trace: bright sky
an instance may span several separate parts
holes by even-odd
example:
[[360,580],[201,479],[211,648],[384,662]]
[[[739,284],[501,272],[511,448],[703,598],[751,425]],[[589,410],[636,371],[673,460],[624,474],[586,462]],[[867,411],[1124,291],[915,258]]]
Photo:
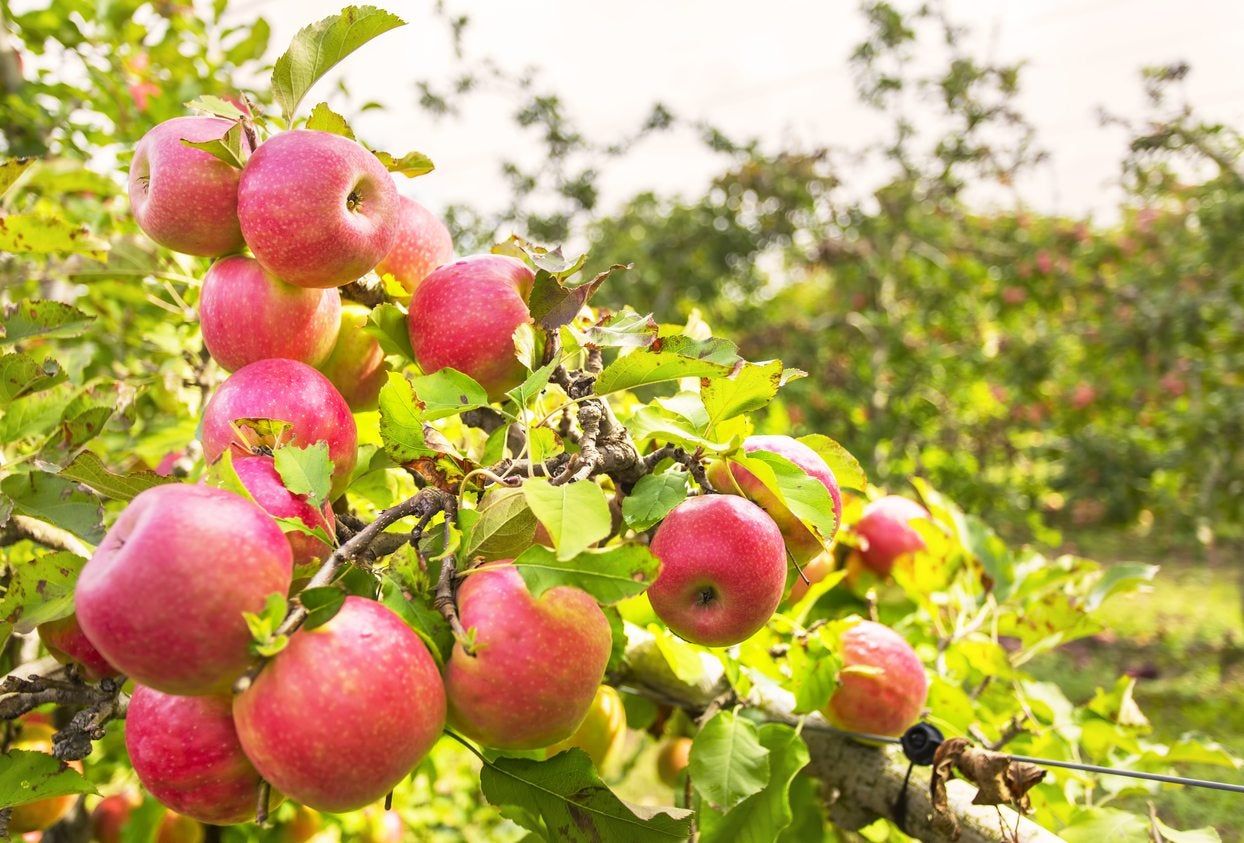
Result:
[[[449,3],[473,16],[467,49],[512,69],[539,65],[545,85],[560,93],[595,138],[633,127],[659,99],[684,118],[703,118],[739,135],[859,149],[877,138],[881,124],[873,113],[856,102],[847,57],[865,29],[855,1],[770,0],[745,5],[735,0],[631,0],[622,6],[573,0],[526,0],[522,2]],[[1188,86],[1191,102],[1216,119],[1244,126],[1244,1],[1221,0],[949,0],[952,19],[971,26],[974,52],[1006,59],[1027,58],[1022,105],[1052,156],[1052,164],[1023,188],[1026,201],[1044,210],[1107,215],[1116,194],[1111,188],[1124,147],[1123,133],[1098,126],[1098,107],[1133,117],[1141,112],[1140,67],[1186,59],[1194,69]],[[480,98],[460,122],[430,122],[414,104],[413,79],[442,76],[449,60],[445,30],[431,19],[430,0],[390,0],[376,3],[404,16],[412,25],[386,34],[344,63],[309,96],[310,104],[327,95],[335,75],[346,79],[356,103],[375,98],[391,107],[357,120],[355,128],[376,145],[397,152],[418,148],[436,161],[438,171],[413,183],[410,190],[434,208],[454,200],[486,208],[499,203],[501,157],[535,153],[516,139],[505,100]],[[693,139],[683,135],[643,143],[604,183],[606,205],[649,187],[665,192],[695,191],[722,166]],[[344,0],[239,0],[237,16],[263,14],[273,25],[274,58],[301,25],[339,10]]]

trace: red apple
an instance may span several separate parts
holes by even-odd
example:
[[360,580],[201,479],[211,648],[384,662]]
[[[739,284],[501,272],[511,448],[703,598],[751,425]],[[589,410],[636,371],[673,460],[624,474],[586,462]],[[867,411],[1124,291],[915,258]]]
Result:
[[[238,478],[257,504],[274,518],[295,518],[311,529],[319,528],[331,537],[335,528],[335,517],[330,504],[326,502],[317,510],[303,496],[295,495],[286,488],[270,457],[259,455],[235,458],[233,465]],[[285,532],[291,549],[295,567],[310,565],[326,559],[332,551],[331,546],[311,535],[296,531]]]
[[83,569],[75,591],[77,619],[90,641],[111,664],[134,680],[167,693],[206,694],[225,690],[249,665],[251,636],[242,613],[262,611],[269,594],[288,594],[293,571],[289,542],[265,511],[235,493],[202,485],[169,484],[150,488],[134,498],[118,518]]
[[786,553],[777,523],[757,505],[745,499],[728,495],[704,495],[685,500],[668,514],[652,539],[651,550],[662,562],[660,574],[647,592],[654,610],[670,630],[686,640],[707,646],[723,647],[739,643],[761,629],[776,610],[785,589]]
[[[46,829],[62,819],[68,814],[77,800],[77,796],[70,794],[31,801],[13,808],[9,821],[9,833],[22,834]],[[12,749],[52,754],[54,729],[43,714],[33,713],[22,718],[20,731],[10,745]],[[79,772],[83,769],[80,761],[72,761],[69,765]]]
[[233,374],[221,385],[205,407],[201,433],[207,463],[214,462],[227,447],[232,447],[237,456],[251,453],[245,441],[239,439],[232,422],[239,419],[272,419],[285,421],[291,425],[292,443],[304,447],[323,441],[327,442],[333,467],[333,495],[343,491],[357,458],[357,429],[349,408],[340,394],[324,376],[305,364],[286,359],[268,359],[249,364]]
[[421,281],[438,267],[452,260],[454,248],[450,233],[444,223],[417,201],[404,196],[400,200],[397,237],[393,248],[376,267],[376,273],[392,275],[409,293],[413,293]]
[[872,502],[866,506],[855,528],[858,535],[862,540],[860,550],[864,562],[875,571],[884,576],[889,574],[896,560],[902,555],[924,549],[925,545],[923,538],[910,524],[911,520],[931,518],[930,513],[920,504],[899,496],[886,496]]
[[683,774],[689,763],[689,757],[693,742],[689,737],[673,737],[662,744],[658,752],[657,761],[657,768],[660,779],[671,788],[681,785]]
[[392,248],[398,231],[399,198],[391,176],[376,156],[354,141],[329,132],[298,130],[276,134],[260,146],[249,159],[241,175],[238,193],[238,214],[245,241],[261,264],[287,283],[302,287],[328,288],[344,285],[371,271]]
[[429,373],[450,367],[468,374],[483,386],[494,400],[522,381],[524,370],[515,353],[513,333],[522,324],[532,322],[526,301],[535,279],[532,271],[520,261],[506,256],[486,254],[469,257],[440,267],[425,278],[416,289],[409,309],[409,329],[413,352],[420,366]]
[[129,173],[128,190],[134,217],[140,227],[153,241],[176,251],[199,256],[218,256],[241,250],[243,243],[238,217],[239,170],[204,151],[182,144],[183,139],[199,142],[220,138],[231,128],[233,121],[209,116],[187,116],[167,120],[148,131],[136,146]]
[[259,771],[278,791],[316,810],[335,812],[353,811],[384,796],[420,762],[437,740],[445,722],[445,692],[435,662],[418,636],[393,612],[377,602],[350,595],[334,618],[312,630],[299,630],[246,691],[234,700],[234,713],[243,749]]
[[38,634],[51,655],[63,664],[76,663],[82,667],[84,675],[91,681],[118,675],[118,671],[103,657],[82,631],[75,614],[63,618],[38,625]]
[[[842,640],[843,671],[838,675],[839,686],[830,698],[825,714],[830,723],[842,729],[885,736],[899,736],[920,717],[926,701],[929,683],[923,667],[913,648],[891,628],[869,621],[861,621],[846,632]],[[873,668],[882,673],[853,673],[846,669],[852,667]]]
[[[786,545],[787,552],[801,565],[824,550],[823,544],[786,506],[783,502],[750,471],[738,464],[730,463],[728,470],[725,462],[717,462],[710,467],[709,480],[717,491],[725,493],[740,493],[763,508],[778,525]],[[783,435],[758,435],[749,437],[743,443],[744,450],[749,453],[759,450],[772,452],[784,457],[824,485],[831,499],[836,520],[841,518],[842,502],[838,483],[829,467],[813,449],[792,437]],[[825,537],[826,541],[833,539],[831,535]]]
[[300,288],[285,283],[266,271],[252,257],[232,256],[216,262],[205,275],[200,296],[199,313],[204,343],[211,355],[222,368],[233,371],[255,361],[271,358],[287,358],[316,366],[328,356],[337,338],[342,308],[339,291]]
[[127,792],[110,795],[101,800],[92,813],[93,840],[97,843],[121,843],[122,832],[132,812],[142,802],[137,793]]
[[607,760],[618,751],[625,738],[627,722],[625,710],[621,696],[614,688],[608,685],[600,685],[587,715],[570,737],[549,747],[547,755],[551,756],[572,748],[582,749],[587,754],[598,769],[603,767]]
[[342,307],[339,331],[336,342],[330,354],[319,366],[320,370],[339,391],[351,409],[356,412],[376,409],[380,390],[386,381],[387,373],[383,352],[376,338],[363,330],[369,319],[370,309],[356,302],[345,302]]
[[587,714],[603,677],[611,649],[612,636],[608,621],[594,599],[580,589],[561,585],[533,598],[517,570],[506,560],[470,570],[458,592],[459,614],[463,627],[474,631],[475,648],[471,654],[458,641],[444,671],[451,725],[471,738],[489,747],[512,750],[541,748],[571,737]]
[[260,778],[242,750],[232,716],[232,699],[229,695],[188,697],[167,695],[138,684],[132,695],[126,717],[125,741],[130,761],[143,786],[166,807],[201,822],[222,825],[244,822],[254,817]]

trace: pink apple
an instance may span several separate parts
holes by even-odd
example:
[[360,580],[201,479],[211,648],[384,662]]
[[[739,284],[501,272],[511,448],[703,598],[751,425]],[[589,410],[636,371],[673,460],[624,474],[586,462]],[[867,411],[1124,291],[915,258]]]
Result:
[[232,699],[229,695],[189,697],[168,695],[138,684],[133,692],[126,715],[125,741],[131,764],[143,785],[156,799],[169,808],[201,822],[224,825],[244,822],[254,818],[260,777],[241,749],[232,715]]
[[[237,457],[232,463],[238,478],[257,504],[273,517],[297,519],[310,529],[320,529],[331,538],[335,527],[335,518],[330,504],[326,502],[318,509],[308,503],[305,497],[293,494],[285,486],[270,456],[257,455]],[[286,533],[292,552],[295,568],[311,565],[324,560],[333,551],[331,546],[311,535],[294,530]]]
[[665,517],[652,540],[651,551],[662,561],[660,574],[647,592],[655,612],[671,631],[690,642],[715,647],[729,646],[745,640],[764,626],[775,611],[784,593],[787,562],[781,534],[774,520],[757,505],[743,498],[726,495],[703,495],[684,500]]
[[886,496],[872,502],[866,506],[855,528],[858,535],[862,540],[860,548],[862,558],[869,567],[884,576],[890,573],[896,560],[902,555],[924,549],[925,543],[922,537],[910,524],[911,520],[931,518],[930,513],[920,504],[900,496]]
[[871,621],[862,621],[849,629],[842,638],[843,668],[857,667],[874,669],[881,673],[840,671],[836,689],[825,711],[826,718],[839,728],[876,735],[899,736],[920,717],[927,699],[928,681],[923,666],[913,648],[893,629]]
[[253,362],[270,358],[287,358],[316,366],[328,356],[337,338],[342,307],[339,291],[299,288],[285,283],[266,271],[252,257],[232,256],[216,262],[205,275],[200,296],[199,313],[204,343],[211,355],[222,368],[233,371]]
[[239,251],[244,245],[238,219],[239,170],[204,151],[182,144],[183,139],[199,142],[220,138],[232,127],[232,121],[208,116],[187,116],[170,119],[152,128],[137,144],[129,173],[128,187],[130,201],[136,222],[151,239],[165,247],[191,255],[217,256]]
[[536,598],[531,595],[518,571],[506,560],[470,570],[458,592],[459,616],[464,627],[475,632],[473,655],[457,642],[445,669],[450,724],[469,737],[489,747],[512,750],[541,748],[569,738],[588,714],[605,671],[611,649],[612,637],[609,623],[596,601],[583,590],[567,586],[554,587]]
[[63,618],[38,625],[38,634],[51,655],[62,663],[75,663],[81,666],[84,674],[88,679],[95,680],[118,675],[118,671],[105,659],[88,639],[78,623],[76,616],[72,614]]
[[204,409],[201,433],[205,457],[210,465],[230,446],[236,455],[250,455],[250,451],[235,429],[234,421],[240,419],[264,419],[281,420],[290,423],[290,442],[303,448],[321,441],[327,442],[333,467],[333,496],[343,491],[357,458],[357,429],[349,408],[340,394],[322,374],[303,363],[279,358],[253,362],[231,375],[217,390]]
[[392,248],[398,231],[399,198],[391,176],[376,156],[354,141],[329,132],[297,130],[275,135],[260,146],[249,159],[241,175],[238,194],[238,213],[245,241],[261,264],[285,282],[301,287],[322,288],[343,286],[372,270]]
[[124,509],[80,574],[75,593],[77,617],[83,631],[107,661],[135,681],[171,694],[207,694],[225,690],[249,665],[251,636],[242,613],[262,611],[269,594],[288,594],[293,570],[289,542],[267,513],[238,494],[202,485],[166,484],[142,492]]
[[[781,500],[750,471],[740,465],[731,463],[728,470],[725,462],[717,462],[710,467],[709,480],[717,491],[725,493],[740,493],[763,508],[779,526],[789,554],[800,566],[824,550],[822,543],[786,506]],[[747,438],[743,444],[745,452],[768,451],[784,457],[824,485],[831,499],[836,520],[841,519],[842,501],[838,483],[829,467],[813,449],[792,437],[783,435],[755,435]],[[827,542],[832,539],[831,535],[824,537]]]
[[454,251],[451,235],[441,220],[413,199],[403,196],[400,200],[399,226],[396,241],[392,249],[376,267],[376,273],[392,275],[409,293],[413,293],[421,281],[434,270],[452,259]]
[[340,327],[336,343],[328,357],[318,367],[340,392],[352,410],[358,412],[376,409],[380,390],[386,381],[387,375],[383,352],[376,338],[366,332],[363,327],[368,323],[370,311],[366,306],[355,302],[345,302],[342,307]]
[[245,692],[234,700],[234,714],[243,749],[262,775],[281,793],[316,810],[334,812],[353,811],[383,797],[420,762],[437,740],[445,723],[445,690],[435,662],[418,636],[393,611],[374,601],[351,595],[332,619],[315,629],[298,631]]
[[409,329],[413,352],[420,366],[429,373],[450,367],[468,374],[483,386],[494,400],[522,381],[524,370],[516,356],[512,333],[521,325],[532,321],[527,302],[535,276],[526,265],[514,258],[489,254],[467,257],[441,267],[426,277],[416,289],[409,309]]

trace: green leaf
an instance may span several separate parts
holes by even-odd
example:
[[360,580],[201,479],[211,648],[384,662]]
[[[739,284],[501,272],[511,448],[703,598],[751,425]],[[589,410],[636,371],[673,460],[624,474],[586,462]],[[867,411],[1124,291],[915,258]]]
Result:
[[32,165],[36,163],[36,159],[28,157],[6,159],[0,161],[0,198],[3,198],[18,180]]
[[321,102],[314,107],[306,123],[305,128],[311,130],[333,133],[354,140],[355,136],[351,128],[345,118],[331,110],[327,103]]
[[836,687],[841,666],[840,660],[831,653],[822,651],[801,661],[796,666],[796,660],[791,659],[792,679],[795,698],[794,713],[805,714],[824,709]]
[[15,442],[45,434],[59,422],[67,408],[71,405],[78,392],[78,388],[69,383],[62,383],[47,390],[29,394],[11,402],[0,419],[0,442]]
[[631,843],[654,840],[683,841],[690,833],[691,811],[672,807],[652,808],[629,804],[618,798],[598,777],[587,754],[578,749],[571,749],[544,761],[505,757],[490,761],[485,759],[480,781],[483,794],[489,803],[499,807],[515,806],[541,818],[544,823],[532,823],[527,813],[519,814],[529,829],[551,840],[588,840],[600,843]]
[[243,617],[252,636],[254,650],[259,656],[270,657],[283,650],[288,643],[288,638],[284,635],[275,635],[276,631],[286,616],[288,608],[284,595],[275,592],[268,595],[263,610],[259,613],[242,612]]
[[1084,608],[1091,612],[1099,608],[1106,599],[1115,594],[1131,591],[1144,584],[1152,581],[1159,571],[1159,566],[1132,562],[1119,562],[1107,566],[1103,571],[1100,579],[1089,594]]
[[659,328],[651,314],[642,316],[628,307],[622,311],[603,318],[583,333],[583,344],[601,348],[615,347],[620,348],[648,347],[658,338]]
[[276,449],[273,453],[274,466],[287,490],[296,495],[304,496],[310,505],[319,508],[327,498],[330,490],[333,465],[330,459],[327,442],[321,441],[304,448],[290,444]]
[[[81,255],[102,262],[107,258],[108,244],[94,235],[88,228],[46,211],[0,216],[0,252],[43,255],[56,254]],[[24,307],[29,303],[24,302],[19,306]]]
[[1131,843],[1148,839],[1148,823],[1138,815],[1117,809],[1096,807],[1079,811],[1059,833],[1067,843]]
[[122,828],[119,843],[159,843],[158,836],[162,822],[168,811],[163,805],[153,798],[147,797],[129,813]]
[[574,586],[591,594],[600,604],[609,605],[643,592],[655,580],[660,568],[659,560],[643,545],[630,545],[585,551],[567,560],[559,559],[552,550],[540,545],[533,545],[516,558],[514,563],[532,595],[538,597],[549,589],[559,586]]
[[413,378],[413,389],[420,407],[420,415],[424,421],[431,421],[452,416],[488,405],[487,391],[470,376],[452,368],[444,368],[434,373]]
[[104,497],[113,500],[128,501],[141,492],[158,485],[177,482],[175,478],[161,476],[146,470],[123,474],[114,473],[108,469],[97,455],[90,451],[82,451],[66,466],[58,472],[59,476],[88,486]]
[[327,586],[307,589],[298,594],[298,602],[308,611],[308,616],[301,628],[311,630],[323,625],[332,619],[341,608],[346,597],[345,591],[337,586]]
[[424,418],[417,406],[413,387],[402,373],[390,371],[385,385],[381,389],[378,400],[380,434],[386,452],[399,464],[435,454],[435,450],[428,445],[424,433]]
[[243,142],[242,144],[243,130],[241,122],[234,122],[221,137],[203,141],[194,141],[182,138],[181,143],[186,146],[204,151],[228,165],[240,169],[244,166]]
[[744,800],[724,816],[708,807],[702,810],[699,816],[701,843],[771,843],[793,820],[790,802],[791,784],[798,772],[808,764],[809,758],[808,750],[801,737],[789,726],[769,723],[758,728],[759,743],[769,752],[769,781],[762,790]]
[[44,359],[42,363],[37,362],[35,358],[21,352],[11,352],[0,357],[0,402],[6,403],[28,394],[46,389],[64,381],[67,375],[58,363],[50,357]]
[[647,630],[653,637],[658,651],[676,678],[685,683],[692,685],[698,684],[704,676],[705,670],[702,650],[695,645],[688,643],[657,624],[649,624]]
[[856,458],[840,444],[829,437],[819,434],[813,434],[799,437],[798,441],[806,445],[818,454],[831,470],[840,487],[863,492],[867,487],[867,479],[864,471]]
[[623,500],[622,509],[623,519],[627,526],[636,531],[644,531],[659,523],[669,512],[686,498],[688,493],[686,474],[677,470],[670,470],[656,474],[645,475],[638,481],[630,494]]
[[[559,360],[551,360],[546,364],[534,370],[527,377],[519,386],[507,391],[506,396],[520,407],[525,407],[544,390],[548,383],[552,373],[558,364]],[[520,327],[530,327],[525,325]]]
[[479,516],[463,546],[463,559],[468,561],[479,557],[487,561],[514,558],[532,545],[536,522],[536,518],[520,489],[497,489],[484,496],[477,511]]
[[589,479],[554,487],[546,478],[531,478],[523,484],[522,489],[528,504],[538,520],[545,526],[557,551],[557,558],[564,561],[574,557],[593,544],[607,537],[611,533],[612,521],[604,491]]
[[764,407],[775,397],[782,379],[783,365],[779,359],[762,363],[746,363],[727,378],[720,378],[708,381],[701,387],[701,396],[709,417],[709,432],[719,422]]
[[386,576],[381,579],[380,601],[394,612],[421,637],[438,663],[443,665],[452,651],[454,640],[452,631],[444,617],[427,602],[427,598],[421,594],[408,595],[395,579]]
[[1155,816],[1153,822],[1163,841],[1167,843],[1221,843],[1221,838],[1217,830],[1211,827],[1207,827],[1183,831],[1172,828]]
[[41,450],[39,456],[44,463],[59,465],[68,461],[71,455],[76,455],[83,446],[101,433],[105,425],[113,415],[115,408],[108,406],[89,406],[85,409],[79,409],[91,400],[86,396],[79,396],[67,409],[64,415]]
[[96,544],[103,538],[102,508],[96,496],[82,490],[65,478],[40,472],[27,474],[13,475],[0,482],[0,491],[12,501],[15,512],[38,519],[62,528],[92,544]]
[[733,711],[719,711],[703,726],[695,737],[690,754],[689,773],[694,790],[717,811],[728,812],[744,799],[760,791],[769,781],[769,751],[759,743],[757,726],[748,719],[739,717]]
[[73,612],[73,589],[86,559],[65,551],[40,555],[26,561],[9,563],[11,578],[0,605],[0,645],[7,640],[9,633],[14,630],[24,634],[32,631],[40,624],[66,617]]
[[385,356],[398,358],[403,366],[415,360],[411,346],[406,312],[394,303],[385,303],[374,307],[364,328],[365,332],[376,338]]
[[431,172],[436,168],[428,156],[418,152],[410,152],[400,157],[396,157],[386,152],[373,150],[372,152],[387,170],[410,178],[414,178]]
[[729,376],[739,360],[734,345],[726,340],[714,339],[699,341],[680,335],[663,338],[649,348],[637,350],[615,360],[602,371],[595,384],[595,394],[605,395],[616,391],[685,378],[719,378]]
[[66,763],[47,753],[21,750],[13,750],[1,756],[3,761],[0,765],[0,809],[21,805],[38,800],[76,794],[94,794],[98,792],[92,784]]
[[336,15],[323,19],[300,30],[285,53],[276,60],[272,76],[272,91],[288,122],[292,119],[306,93],[322,76],[347,56],[375,37],[396,27],[403,25],[404,21],[391,13],[371,6],[349,6]]
[[230,120],[239,121],[246,119],[248,115],[234,103],[219,97],[208,95],[203,95],[183,104],[187,109]]
[[830,493],[820,481],[810,476],[788,459],[778,454],[762,450],[756,450],[730,459],[755,475],[769,490],[773,492],[794,516],[825,542],[834,536],[838,527],[838,520]]
[[[71,305],[55,301],[34,299],[6,304],[0,311],[0,342],[13,343],[35,336],[70,336],[80,332],[94,319]],[[2,232],[0,234],[0,250],[4,249]]]

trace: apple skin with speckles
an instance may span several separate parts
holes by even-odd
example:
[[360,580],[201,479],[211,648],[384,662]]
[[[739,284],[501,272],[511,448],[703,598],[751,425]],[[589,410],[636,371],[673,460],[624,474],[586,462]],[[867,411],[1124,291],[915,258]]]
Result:
[[538,749],[569,738],[588,715],[608,662],[613,637],[607,619],[595,600],[581,589],[559,585],[534,598],[509,559],[479,567],[467,574],[458,592],[460,621],[468,631],[474,630],[475,650],[471,654],[457,641],[445,670],[450,722],[457,730],[486,746],[509,750]]
[[[717,462],[710,467],[708,475],[710,482],[717,491],[725,493],[740,492],[765,510],[779,526],[788,552],[796,563],[802,565],[824,550],[822,543],[786,506],[783,502],[750,471],[740,465]],[[794,438],[786,435],[755,435],[747,438],[743,444],[744,451],[749,453],[759,450],[775,453],[786,458],[825,486],[832,502],[836,522],[841,520],[842,502],[839,485],[831,470],[821,457],[810,447]],[[827,542],[834,536],[825,536]]]
[[899,736],[921,716],[927,698],[928,679],[923,666],[911,645],[895,631],[881,624],[862,620],[844,633],[842,640],[843,668],[864,667],[880,670],[880,674],[840,672],[836,689],[824,712],[831,724],[846,730],[886,736]]
[[[335,517],[330,504],[326,502],[318,509],[310,504],[304,496],[295,495],[286,488],[270,456],[257,455],[237,457],[233,462],[236,475],[256,503],[274,518],[295,518],[311,529],[319,528],[331,537],[334,533]],[[332,547],[314,536],[295,530],[284,533],[290,545],[297,576],[306,576],[299,568],[316,565],[332,553]]]
[[97,680],[118,675],[118,671],[104,658],[86,636],[77,620],[76,616],[72,614],[65,617],[39,625],[37,629],[40,638],[51,655],[62,663],[76,663],[81,667],[85,676],[91,680]]
[[661,562],[660,573],[647,592],[655,612],[671,631],[688,641],[706,646],[723,647],[742,642],[763,627],[778,606],[785,589],[786,553],[778,526],[761,507],[742,497],[721,494],[692,497],[675,506],[658,528],[650,547]]
[[860,552],[864,562],[880,575],[885,576],[890,573],[896,560],[905,554],[924,549],[926,544],[920,534],[909,524],[913,520],[931,518],[930,513],[918,503],[899,496],[887,496],[878,499],[867,505],[855,527],[858,536],[864,539]]
[[320,441],[327,442],[333,469],[333,497],[343,492],[357,458],[357,428],[349,407],[331,382],[315,369],[297,361],[275,358],[249,364],[231,375],[217,390],[204,409],[201,433],[205,458],[209,464],[216,461],[226,448],[232,448],[235,456],[245,456],[252,452],[240,441],[231,422],[238,419],[266,419],[283,420],[290,424],[290,443],[304,448]]
[[287,283],[308,288],[337,287],[352,282],[373,269],[393,247],[398,231],[399,197],[391,176],[376,156],[354,141],[332,133],[304,129],[279,133],[260,145],[251,156],[242,171],[238,191],[238,215],[243,236],[259,263]]
[[384,354],[376,338],[364,330],[370,315],[370,309],[356,302],[346,302],[342,304],[340,326],[336,343],[328,357],[317,367],[339,391],[351,409],[356,412],[375,410],[378,405],[378,395],[387,378]]
[[234,699],[234,715],[241,743],[249,759],[277,791],[317,811],[351,812],[383,797],[419,763],[437,741],[445,722],[445,690],[434,660],[419,637],[393,611],[375,601],[349,595],[337,614],[319,628],[298,630],[247,690]]
[[287,284],[267,271],[251,257],[230,256],[214,263],[204,278],[198,308],[204,343],[214,360],[223,368],[232,372],[250,363],[269,358],[294,359],[314,367],[324,361],[332,350],[338,336],[342,306],[337,289],[306,289]]
[[522,261],[503,255],[475,255],[440,267],[425,278],[416,289],[410,305],[408,326],[415,358],[424,371],[430,373],[449,367],[465,373],[480,383],[494,400],[521,382],[525,371],[515,354],[513,335],[518,326],[532,321],[527,302],[534,280],[534,273]]
[[[172,250],[198,256],[215,257],[240,251],[244,245],[238,217],[239,170],[204,151],[182,144],[183,139],[199,142],[221,138],[234,123],[222,118],[203,116],[185,116],[164,121],[147,132],[136,146],[128,177],[128,191],[134,218],[142,230],[155,242]],[[243,143],[249,148],[249,141],[243,133]]]
[[81,572],[75,591],[76,617],[89,640],[111,665],[137,682],[168,693],[190,695],[223,692],[249,666],[251,637],[242,613],[261,612],[270,593],[288,594],[292,576],[292,558],[288,541],[269,515],[255,504],[232,492],[203,485],[165,484],[141,492],[124,509]]
[[452,260],[454,253],[454,245],[449,231],[442,221],[417,201],[403,196],[400,200],[397,235],[393,248],[376,267],[376,273],[392,275],[410,294],[414,292],[422,280],[438,267]]
[[201,822],[219,825],[237,824],[253,819],[260,777],[244,753],[238,738],[232,714],[232,698],[228,695],[188,697],[168,695],[140,685],[135,688],[127,710],[125,738],[130,761],[143,786],[159,801],[172,810]]

